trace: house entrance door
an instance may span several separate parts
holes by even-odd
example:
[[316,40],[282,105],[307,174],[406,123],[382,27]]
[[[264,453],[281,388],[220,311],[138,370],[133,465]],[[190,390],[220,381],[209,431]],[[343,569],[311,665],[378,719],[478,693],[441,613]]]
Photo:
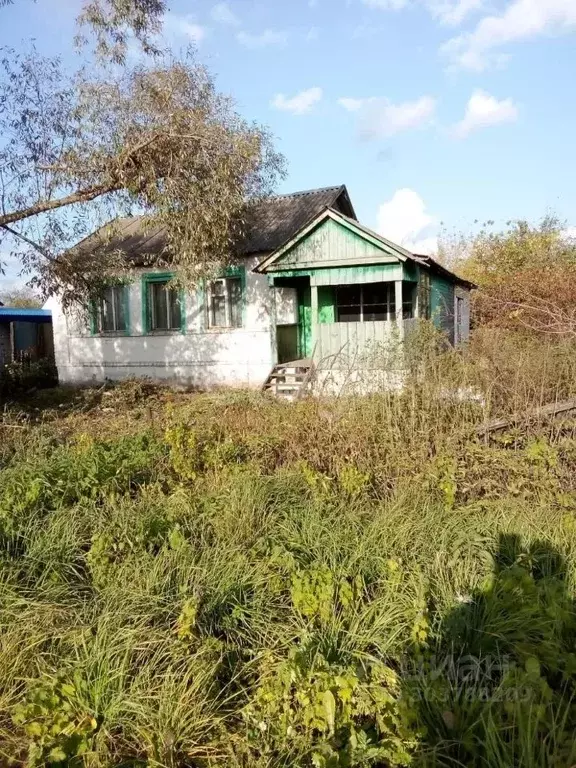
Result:
[[298,357],[301,359],[310,357],[312,353],[312,322],[311,299],[311,289],[308,281],[308,285],[300,285],[298,288]]
[[297,277],[293,278],[279,278],[275,280],[276,343],[278,363],[283,363],[310,357],[312,350],[312,324],[311,295],[310,281],[308,277]]

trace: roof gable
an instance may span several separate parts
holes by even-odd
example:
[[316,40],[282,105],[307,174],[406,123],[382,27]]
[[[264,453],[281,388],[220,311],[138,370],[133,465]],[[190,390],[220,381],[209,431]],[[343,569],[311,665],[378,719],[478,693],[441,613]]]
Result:
[[403,262],[412,256],[408,251],[394,244],[333,208],[326,208],[310,222],[302,227],[294,236],[262,262],[255,270],[259,272],[273,272],[288,268],[334,267]]
[[268,198],[254,205],[249,214],[247,235],[239,250],[242,254],[269,252],[278,249],[321,212],[330,207],[355,220],[356,216],[345,185],[341,185]]
[[[274,251],[281,246],[301,228],[327,207],[331,207],[355,221],[356,216],[345,185],[341,185],[269,197],[251,205],[248,210],[247,221],[247,234],[237,248],[237,255],[247,255]],[[165,253],[167,242],[166,232],[161,228],[151,228],[144,215],[117,219],[102,227],[73,247],[79,250],[106,253],[113,251],[123,253],[132,265],[147,266],[158,261]]]

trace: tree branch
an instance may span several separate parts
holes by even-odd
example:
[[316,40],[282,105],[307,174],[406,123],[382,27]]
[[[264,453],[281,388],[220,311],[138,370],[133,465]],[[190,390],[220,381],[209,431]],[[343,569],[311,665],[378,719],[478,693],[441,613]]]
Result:
[[18,238],[25,242],[37,251],[41,255],[52,263],[58,260],[50,254],[46,249],[26,236],[6,224],[1,224],[0,228],[4,230],[13,236]]
[[77,203],[89,202],[105,194],[123,189],[122,183],[118,181],[111,182],[82,189],[56,200],[41,200],[26,208],[6,214],[0,216],[0,228],[36,215]]

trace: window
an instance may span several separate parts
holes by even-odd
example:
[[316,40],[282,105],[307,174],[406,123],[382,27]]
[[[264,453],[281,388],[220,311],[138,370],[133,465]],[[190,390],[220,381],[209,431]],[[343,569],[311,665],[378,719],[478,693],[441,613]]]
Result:
[[242,327],[242,277],[228,277],[212,281],[209,285],[208,302],[209,327]]
[[402,284],[402,303],[403,319],[410,319],[414,317],[413,300],[415,287],[415,283],[411,283],[407,282]]
[[180,292],[171,285],[169,279],[155,279],[151,278],[147,282],[148,331],[165,331],[180,330],[182,326],[182,313]]
[[336,290],[337,322],[356,322],[383,321],[395,319],[395,287],[393,282],[344,286],[338,286]]
[[102,295],[96,303],[94,315],[94,332],[103,334],[108,333],[122,333],[127,331],[128,327],[128,286],[119,284],[108,286],[104,291]]
[[456,296],[456,312],[455,343],[458,344],[462,342],[463,338],[463,318],[464,298]]
[[428,272],[420,271],[420,279],[418,289],[419,317],[426,319],[430,319],[431,315],[431,291],[430,276]]

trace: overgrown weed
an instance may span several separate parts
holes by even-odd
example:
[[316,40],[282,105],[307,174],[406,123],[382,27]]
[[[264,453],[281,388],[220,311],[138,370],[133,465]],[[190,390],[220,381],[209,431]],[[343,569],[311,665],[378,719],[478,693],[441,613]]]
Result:
[[[523,424],[519,414],[548,400],[571,397],[570,363],[563,350],[519,351],[513,388],[504,386],[510,359],[478,336],[468,351],[423,355],[403,392],[285,404],[253,393],[178,395],[130,382],[105,399],[82,395],[81,404],[48,419],[4,416],[0,479],[0,762],[5,765],[260,767],[397,766],[401,765],[562,766],[573,764],[575,653],[576,520],[575,445],[572,420]],[[492,417],[516,415],[514,424],[489,440],[477,435],[477,428]],[[50,395],[50,409],[58,413],[57,397]],[[494,370],[493,382],[486,375],[489,358]]]

